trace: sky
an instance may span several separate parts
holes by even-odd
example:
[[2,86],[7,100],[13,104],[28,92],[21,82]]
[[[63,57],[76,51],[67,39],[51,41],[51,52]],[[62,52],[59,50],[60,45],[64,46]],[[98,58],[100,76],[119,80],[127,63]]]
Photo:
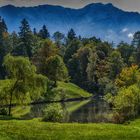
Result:
[[47,4],[56,5],[60,5],[65,7],[78,8],[83,7],[88,4],[91,3],[99,2],[106,3],[111,3],[115,6],[126,11],[135,11],[140,12],[140,0],[0,0],[0,6],[11,4],[17,6],[29,6],[40,5]]

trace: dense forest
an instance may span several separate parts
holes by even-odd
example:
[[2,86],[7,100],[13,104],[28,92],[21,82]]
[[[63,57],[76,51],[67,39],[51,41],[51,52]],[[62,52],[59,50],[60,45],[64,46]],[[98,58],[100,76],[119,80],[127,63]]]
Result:
[[[3,18],[0,18],[0,89],[0,106],[4,109],[1,109],[1,113],[5,113],[11,115],[11,110],[12,104],[26,104],[43,100],[52,100],[57,92],[54,88],[58,87],[58,82],[61,81],[67,83],[71,82],[77,85],[83,89],[93,94],[98,100],[98,97],[103,96],[113,109],[114,113],[114,118],[117,123],[121,123],[131,118],[135,118],[140,112],[140,68],[140,32],[135,33],[133,41],[131,45],[124,42],[121,42],[117,45],[99,39],[95,37],[89,38],[83,38],[75,33],[73,29],[70,29],[66,36],[58,31],[51,36],[45,24],[38,32],[35,28],[32,30],[27,20],[23,19],[19,28],[19,32],[8,33],[8,29]],[[5,111],[4,105],[9,105],[8,111]],[[64,99],[65,97],[64,93],[60,96]]]

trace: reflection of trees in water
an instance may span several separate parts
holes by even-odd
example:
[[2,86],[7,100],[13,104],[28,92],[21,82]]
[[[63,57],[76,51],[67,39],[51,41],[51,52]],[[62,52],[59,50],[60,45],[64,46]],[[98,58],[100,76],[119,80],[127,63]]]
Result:
[[105,116],[108,116],[106,115],[110,113],[110,109],[108,104],[104,101],[102,100],[98,101],[94,101],[94,100],[92,101],[87,104],[83,106],[79,109],[71,114],[70,117],[70,122],[106,122],[111,121],[107,119],[110,119]]
[[[38,105],[31,105],[30,108],[30,112],[22,116],[23,119],[30,119],[40,117],[44,116],[43,115],[43,111],[45,107],[45,105],[40,105],[42,104]],[[27,106],[26,106],[22,109],[25,109]],[[29,107],[30,106],[28,106],[28,107]]]
[[[108,122],[110,121],[108,117],[107,116],[111,111],[109,105],[109,104],[102,100],[98,100],[98,101],[93,100],[87,103],[87,104],[83,106],[79,109],[75,111],[70,114],[67,109],[67,105],[70,103],[63,103],[65,102],[59,103],[56,104],[60,104],[62,107],[64,116],[63,121],[64,122]],[[45,109],[49,104],[42,104],[38,105],[34,105],[30,106],[30,112],[22,117],[25,119],[29,119],[33,118],[42,117],[44,116],[44,113],[43,113]]]
[[33,115],[33,118],[40,117],[42,117],[43,113],[44,108],[45,110],[46,105],[42,104],[43,105],[39,104],[41,105],[35,105],[31,106],[31,110],[30,113],[32,117]]
[[63,109],[63,115],[64,113],[63,122],[69,122],[69,113],[67,109],[66,104],[65,102],[62,102],[61,105]]

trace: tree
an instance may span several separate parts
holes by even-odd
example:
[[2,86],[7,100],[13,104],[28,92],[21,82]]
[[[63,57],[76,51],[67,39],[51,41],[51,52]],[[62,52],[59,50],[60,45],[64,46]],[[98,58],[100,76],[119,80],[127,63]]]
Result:
[[[19,102],[23,104],[31,100],[39,99],[41,95],[47,91],[47,78],[41,75],[37,74],[36,73],[36,68],[30,62],[28,58],[18,57],[12,57],[14,56],[7,55],[4,60],[4,65],[7,71],[8,75],[8,79],[5,79],[8,81],[9,81],[5,88],[4,89],[5,95],[4,99],[8,100],[9,102],[9,115],[11,115],[11,109],[13,101],[15,102]],[[5,80],[3,81],[5,82]]]
[[133,118],[137,116],[140,110],[139,108],[140,106],[140,90],[138,86],[136,85],[130,85],[132,86],[122,88],[114,98],[113,104],[114,106],[115,111],[119,113],[120,116],[123,116],[124,120],[127,120],[133,117]]
[[16,55],[14,56],[18,55],[18,51],[16,50],[18,50],[18,46],[20,42],[19,38],[16,32],[14,32],[10,35],[12,42],[12,55]]
[[125,87],[123,86],[127,87],[130,86],[139,82],[140,78],[140,72],[137,65],[133,65],[130,67],[123,68],[121,72],[116,79],[115,82],[118,87]]
[[81,41],[77,40],[79,39],[75,39],[71,41],[67,47],[65,53],[64,57],[64,61],[67,63],[69,60],[70,59],[71,59],[74,54],[78,51],[78,49],[82,47],[82,45]]
[[64,34],[63,34],[59,32],[55,32],[53,35],[53,37],[57,45],[60,47],[61,43],[61,42],[64,38],[65,37]]
[[38,34],[36,28],[33,29],[33,33],[36,37]]
[[125,65],[123,61],[123,57],[122,59],[120,52],[116,51],[114,51],[111,53],[110,60],[110,79],[115,79],[117,75],[121,72],[122,69]]
[[46,39],[50,38],[50,33],[49,33],[47,28],[46,25],[43,25],[42,29],[39,31],[39,37],[43,38],[41,39]]
[[107,42],[100,42],[96,41],[97,43],[98,44],[94,46],[98,46],[96,47],[97,53],[100,52],[105,56],[103,57],[109,57],[109,56],[111,53],[113,49],[111,45]]
[[84,88],[88,86],[86,84],[87,82],[87,66],[89,61],[88,59],[90,54],[91,48],[87,47],[81,47],[72,57],[68,62],[68,67],[70,76],[72,81],[73,81],[80,86]]
[[71,41],[76,38],[76,34],[74,30],[72,29],[70,29],[67,35],[68,40]]
[[137,48],[138,47],[140,47],[140,31],[139,31],[135,33],[133,37],[132,45]]
[[3,79],[4,79],[4,78],[6,74],[4,67],[2,65],[4,57],[4,56],[10,52],[11,52],[12,47],[12,43],[11,39],[7,30],[8,30],[7,27],[6,22],[5,24],[4,18],[3,20],[0,16],[0,78]]
[[64,63],[62,58],[60,56],[56,55],[54,56],[52,56],[47,59],[46,64],[46,75],[50,80],[55,81],[56,84],[56,81],[64,81],[68,80],[68,71]]
[[122,42],[117,46],[118,51],[120,52],[123,59],[126,64],[130,66],[132,63],[131,64],[132,61],[131,60],[135,51],[135,48],[132,46],[126,43]]
[[27,56],[30,58],[32,57],[32,46],[33,48],[32,44],[33,42],[32,38],[33,36],[32,32],[30,28],[30,26],[27,20],[25,19],[24,18],[21,22],[20,30],[19,35],[20,43],[18,47],[18,55]]
[[87,73],[88,79],[91,83],[95,82],[93,83],[97,83],[97,79],[98,81],[97,76],[97,72],[96,74],[97,70],[96,72],[97,68],[96,65],[97,67],[98,56],[97,55],[93,50],[90,54],[89,58],[89,62],[87,68]]
[[1,16],[0,19],[0,45],[3,46],[3,40],[8,34],[7,29],[8,31],[7,26],[5,22],[4,19],[3,20]]
[[46,73],[46,62],[48,58],[49,60],[49,57],[54,56],[58,53],[58,48],[56,46],[51,40],[47,39],[48,40],[43,40],[41,43],[40,47],[36,52],[36,53],[32,59],[33,64],[36,65],[37,69],[38,72],[44,74]]
[[136,63],[139,67],[140,65],[140,31],[139,31],[135,33],[133,38],[132,45],[136,48],[135,57]]

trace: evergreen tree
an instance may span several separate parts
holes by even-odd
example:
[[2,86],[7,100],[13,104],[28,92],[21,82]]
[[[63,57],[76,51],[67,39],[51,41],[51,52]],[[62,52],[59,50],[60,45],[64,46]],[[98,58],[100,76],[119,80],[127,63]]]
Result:
[[38,34],[36,28],[33,29],[33,34],[37,36]]
[[25,19],[24,18],[21,22],[20,30],[19,35],[20,41],[18,55],[28,56],[29,58],[32,57],[32,46],[33,48],[32,43],[33,43],[32,40],[33,42],[32,37],[33,37],[32,32],[30,28],[30,26],[27,20]]
[[74,54],[78,51],[78,49],[82,47],[82,45],[81,41],[77,40],[79,39],[75,39],[70,42],[69,43],[66,49],[64,57],[65,62],[66,64],[69,60],[70,59],[71,59]]
[[67,35],[68,40],[71,41],[76,38],[76,34],[74,30],[72,29],[71,28]]
[[39,37],[43,38],[41,39],[46,39],[50,38],[50,33],[49,33],[47,28],[46,25],[43,25],[42,29],[39,31]]
[[6,31],[8,31],[7,26],[4,20],[4,18],[3,20],[1,16],[0,19],[0,45],[2,46],[3,45],[3,41],[6,36],[8,36],[8,32]]
[[18,55],[16,53],[19,43],[19,38],[16,32],[14,32],[10,35],[12,42],[12,49],[13,47],[12,54],[14,55]]
[[4,79],[3,78],[5,77],[6,73],[4,68],[3,65],[2,66],[4,56],[11,51],[12,46],[10,45],[12,44],[11,41],[8,31],[7,26],[4,20],[4,18],[3,20],[0,16],[0,78]]

